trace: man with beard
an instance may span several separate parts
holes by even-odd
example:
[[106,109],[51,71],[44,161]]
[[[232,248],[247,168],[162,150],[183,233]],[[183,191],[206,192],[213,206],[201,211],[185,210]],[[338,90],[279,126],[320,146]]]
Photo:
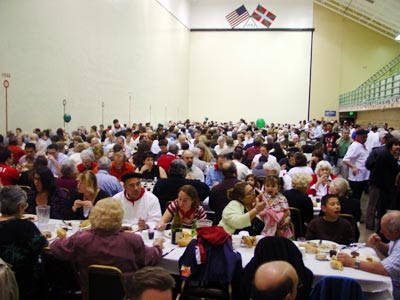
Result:
[[204,183],[204,173],[202,172],[200,168],[193,164],[194,160],[194,156],[191,150],[185,150],[182,154],[182,158],[186,164],[187,168],[187,172],[186,179],[199,180]]

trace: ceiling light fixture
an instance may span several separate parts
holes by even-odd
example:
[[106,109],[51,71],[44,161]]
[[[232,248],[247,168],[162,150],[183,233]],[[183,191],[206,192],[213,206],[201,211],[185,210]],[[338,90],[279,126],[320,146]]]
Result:
[[400,34],[398,34],[395,39],[396,41],[400,41]]

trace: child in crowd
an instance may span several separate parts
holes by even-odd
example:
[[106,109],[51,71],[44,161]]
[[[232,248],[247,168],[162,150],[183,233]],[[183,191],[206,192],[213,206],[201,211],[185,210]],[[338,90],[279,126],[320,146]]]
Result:
[[320,240],[327,240],[346,245],[355,242],[355,237],[353,228],[349,221],[339,216],[341,207],[339,200],[337,196],[332,194],[326,194],[321,200],[321,208],[325,215],[313,219],[309,224],[307,228],[306,237],[307,240],[317,239]]
[[289,226],[290,218],[290,213],[288,204],[287,200],[284,195],[279,192],[281,188],[281,180],[276,176],[267,176],[264,183],[264,198],[266,202],[267,200],[267,205],[265,209],[259,213],[260,217],[263,218],[265,226],[261,234],[267,236],[282,236],[287,238],[291,238],[292,234],[291,230]]
[[260,185],[258,181],[256,176],[252,174],[250,174],[245,177],[245,181],[249,184],[254,188],[258,188],[259,190],[260,186]]

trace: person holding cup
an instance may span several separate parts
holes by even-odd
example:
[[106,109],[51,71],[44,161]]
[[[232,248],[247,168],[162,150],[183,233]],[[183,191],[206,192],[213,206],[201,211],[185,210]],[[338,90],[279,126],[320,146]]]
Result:
[[145,266],[150,266],[158,264],[161,259],[163,244],[164,240],[160,238],[155,239],[152,247],[146,246],[141,236],[136,234],[125,232],[121,230],[124,213],[123,207],[118,200],[111,198],[106,198],[101,200],[91,209],[89,217],[91,224],[91,230],[79,231],[69,237],[55,240],[50,246],[53,255],[58,259],[71,261],[77,263],[79,267],[83,300],[88,299],[88,266],[94,264],[101,264],[114,266],[119,268],[122,272],[123,278],[129,278],[137,270]]
[[28,206],[26,193],[19,186],[6,186],[0,189],[0,205],[1,209],[0,224],[0,257],[6,262],[11,264],[18,284],[20,299],[40,299],[40,289],[38,261],[39,255],[42,249],[48,245],[46,238],[41,233],[34,223],[29,220],[21,218]]
[[50,219],[59,219],[64,220],[68,214],[69,208],[68,209],[67,194],[61,189],[57,188],[54,176],[50,169],[46,166],[39,166],[34,170],[33,175],[34,183],[33,187],[28,194],[28,199],[27,201],[29,205],[26,213],[36,214],[36,206],[50,206]]

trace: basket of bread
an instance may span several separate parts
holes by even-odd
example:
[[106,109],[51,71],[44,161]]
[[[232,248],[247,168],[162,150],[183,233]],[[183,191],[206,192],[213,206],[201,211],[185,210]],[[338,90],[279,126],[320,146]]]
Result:
[[183,231],[182,234],[182,238],[178,239],[177,241],[177,245],[181,247],[185,247],[191,242],[192,238],[191,233],[186,231]]

